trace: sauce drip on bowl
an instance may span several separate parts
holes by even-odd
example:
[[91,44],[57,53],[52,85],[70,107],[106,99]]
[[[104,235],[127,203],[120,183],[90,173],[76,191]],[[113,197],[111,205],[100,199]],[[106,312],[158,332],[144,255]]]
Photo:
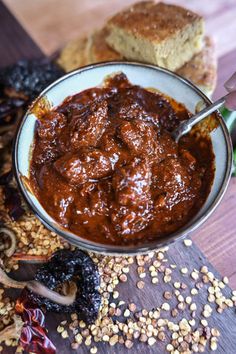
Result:
[[177,145],[172,139],[170,133],[178,125],[180,120],[188,119],[190,115],[185,106],[157,92],[132,85],[123,73],[121,73],[107,79],[102,86],[89,89],[67,98],[61,105],[48,111],[38,119],[30,171],[30,183],[40,202],[48,213],[65,228],[82,237],[102,244],[135,244],[144,240],[154,240],[159,237],[167,235],[177,230],[187,223],[199,210],[209,194],[214,176],[214,157],[210,137],[189,135],[183,137]]

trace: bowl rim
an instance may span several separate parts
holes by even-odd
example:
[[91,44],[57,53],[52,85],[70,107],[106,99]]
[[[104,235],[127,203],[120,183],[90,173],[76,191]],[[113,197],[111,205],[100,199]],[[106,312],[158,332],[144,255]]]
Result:
[[[143,244],[133,245],[112,245],[100,244],[79,236],[68,230],[63,228],[57,221],[50,222],[38,209],[34,204],[29,194],[22,181],[18,163],[18,153],[19,141],[23,127],[27,118],[30,113],[30,108],[34,105],[49,91],[56,85],[72,76],[79,74],[86,71],[95,69],[99,67],[119,65],[124,66],[144,67],[162,72],[171,76],[181,81],[187,86],[198,94],[207,104],[213,103],[203,92],[190,81],[175,73],[167,69],[149,64],[132,61],[106,61],[81,67],[66,74],[52,83],[44,89],[30,105],[24,115],[17,128],[13,144],[12,155],[12,163],[13,171],[17,184],[24,199],[30,209],[46,228],[54,232],[68,242],[84,250],[107,255],[133,255],[147,253],[168,246],[177,240],[181,240],[202,225],[210,216],[219,204],[225,193],[231,176],[233,160],[232,145],[230,134],[220,113],[218,115],[219,120],[225,139],[227,151],[227,163],[223,180],[219,189],[219,193],[201,217],[196,219],[192,224],[191,220],[180,229],[171,234]],[[39,202],[38,198],[35,196],[38,201]]]

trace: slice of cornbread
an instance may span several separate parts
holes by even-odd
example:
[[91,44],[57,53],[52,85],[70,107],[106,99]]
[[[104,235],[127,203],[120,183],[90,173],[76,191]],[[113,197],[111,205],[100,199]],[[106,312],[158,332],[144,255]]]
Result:
[[[69,43],[61,52],[57,62],[67,71],[73,70],[81,66],[101,61],[120,60],[126,60],[120,54],[116,52],[108,46],[105,40],[108,32],[105,28],[93,32],[92,36],[85,38],[78,38]],[[205,37],[203,43],[203,49],[188,62],[184,66],[177,70],[177,73],[191,81],[201,89],[205,93],[209,96],[213,93],[216,84],[217,70],[217,63],[214,43],[212,39],[208,37]]]
[[191,81],[201,89],[206,95],[211,96],[214,90],[216,85],[217,71],[217,62],[215,50],[215,46],[214,41],[208,36],[204,38],[204,43],[202,51],[194,56],[193,58],[177,71],[178,74]]
[[109,34],[109,30],[105,27],[100,30],[95,31],[92,35],[92,41],[90,49],[90,59],[93,63],[97,62],[117,60],[121,60],[124,58],[120,54],[112,49],[106,42],[106,38]]
[[70,41],[61,51],[57,62],[66,72],[73,70],[82,66],[98,62],[107,61],[118,60],[122,60],[122,56],[111,48],[106,42],[105,39],[109,33],[107,28],[103,27],[102,29],[94,31],[92,34],[85,37],[79,37]]
[[89,64],[89,54],[91,43],[91,42],[90,38],[86,36],[87,37],[82,37],[74,39],[67,44],[62,50],[58,59],[57,62],[66,72],[68,72],[82,66]]
[[107,24],[108,29],[110,33],[107,38],[107,42],[112,48],[123,56],[128,59],[143,61],[158,65],[174,71],[178,69],[182,66],[201,50],[202,46],[204,29],[204,22],[202,17],[188,10],[178,6],[161,3],[156,3],[152,1],[147,1],[138,3],[119,13],[110,19]]

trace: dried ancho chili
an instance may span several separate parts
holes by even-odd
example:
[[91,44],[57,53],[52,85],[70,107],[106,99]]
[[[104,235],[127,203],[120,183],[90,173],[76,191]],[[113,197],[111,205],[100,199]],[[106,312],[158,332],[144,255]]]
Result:
[[35,280],[41,283],[51,290],[56,290],[66,282],[76,282],[77,290],[75,301],[71,304],[67,306],[59,304],[48,299],[38,295],[34,292],[30,290],[29,298],[39,306],[45,306],[48,311],[63,312],[76,312],[82,320],[83,320],[87,323],[91,323],[96,320],[101,302],[101,296],[99,292],[99,285],[100,281],[99,274],[97,267],[89,256],[85,253],[77,249],[75,251],[61,250],[55,253],[49,262],[41,266],[37,271],[35,276]]

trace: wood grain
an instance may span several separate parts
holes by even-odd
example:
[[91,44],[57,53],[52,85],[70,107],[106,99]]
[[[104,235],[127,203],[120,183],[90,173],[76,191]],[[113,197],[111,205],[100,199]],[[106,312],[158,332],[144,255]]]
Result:
[[[163,297],[163,292],[168,291],[173,292],[174,290],[172,283],[167,284],[163,282],[163,276],[158,276],[160,282],[156,285],[151,284],[149,274],[145,279],[146,284],[143,290],[138,290],[136,286],[137,281],[136,264],[131,266],[127,283],[120,283],[117,288],[120,294],[120,299],[124,300],[128,304],[132,302],[136,304],[138,310],[145,309],[150,311],[161,305],[165,301]],[[173,270],[172,277],[173,282],[178,281],[183,282],[188,285],[188,289],[181,290],[181,294],[185,297],[189,295],[189,289],[193,287],[195,283],[188,275],[184,275],[179,272],[180,267],[186,267],[190,270],[197,269],[205,264],[220,280],[220,276],[196,246],[186,247],[181,240],[170,246],[167,254],[168,264],[177,265],[177,269]],[[220,314],[215,311],[215,304],[211,305],[214,311],[212,316],[207,319],[209,326],[218,328],[222,335],[220,336],[216,353],[219,354],[235,354],[236,342],[236,317],[234,308],[229,308]],[[125,353],[135,354],[143,352],[143,354],[157,354],[166,353],[165,346],[169,341],[162,342],[158,341],[153,347],[149,347],[145,344],[136,341],[134,347],[128,351],[123,345],[112,347],[105,343],[95,343],[98,348],[98,353],[107,354],[127,354]],[[71,353],[71,343],[74,338],[63,340],[60,335],[56,332],[56,328],[59,322],[65,320],[70,320],[68,315],[49,313],[46,318],[46,323],[49,330],[49,337],[57,346],[58,350],[58,354],[64,354]],[[203,317],[201,314],[203,307],[207,302],[207,285],[205,285],[199,291],[199,295],[193,296],[193,302],[197,303],[196,319],[196,329],[199,325],[199,319]],[[31,279],[35,267],[26,265],[24,269],[25,272],[21,274],[21,280]],[[180,312],[176,319],[171,318],[176,323],[182,318],[190,319],[190,312],[188,308]],[[86,346],[82,345],[75,353],[88,354],[89,350]],[[175,296],[168,302],[172,308],[176,308],[177,302]],[[230,297],[231,291],[228,286],[223,291],[224,295]],[[166,318],[170,319],[170,312],[162,313],[162,318]],[[212,353],[207,345],[205,353]],[[119,299],[113,301],[118,303]],[[13,292],[16,295],[20,292]],[[168,330],[167,337],[169,340]],[[125,307],[120,308],[125,310]],[[17,277],[19,278],[18,272]]]
[[236,193],[236,178],[232,178],[228,189],[221,203],[213,214],[203,226],[193,234],[192,238],[205,255],[216,269],[220,271],[221,274],[226,274],[230,279],[230,283],[233,288],[236,288],[236,259],[235,261],[236,239],[235,235],[236,223],[235,217],[236,209],[236,203],[235,199]]
[[0,67],[12,64],[17,60],[24,58],[32,58],[39,57],[43,55],[42,51],[26,33],[22,26],[18,23],[16,21],[9,11],[5,6],[1,6],[0,11],[0,24],[1,28],[0,33],[0,45],[1,49],[0,53]]
[[[236,220],[235,216],[236,210],[235,196],[236,190],[236,180],[232,179],[231,183],[226,195],[217,210],[204,226],[193,235],[193,239],[217,269],[223,274],[230,276],[233,282],[236,287],[236,259],[235,255],[236,245],[236,238],[233,236],[236,228]],[[0,4],[0,65],[5,65],[21,58],[23,54],[28,57],[41,55],[42,53],[27,35],[25,31],[15,22],[8,11]],[[160,305],[163,301],[162,296],[163,290],[170,289],[170,285],[163,284],[162,279],[157,286],[151,285],[149,280],[143,291],[136,289],[137,276],[135,272],[135,266],[133,266],[127,284],[119,284],[119,291],[122,297],[128,302],[134,301],[139,308],[145,308],[149,310]],[[209,320],[209,325],[218,327],[223,334],[220,339],[217,354],[220,353],[234,354],[236,346],[236,318],[234,313],[235,309],[228,309],[221,315],[215,313]],[[177,264],[177,269],[185,265],[190,269],[198,268],[205,263],[211,271],[216,272],[204,256],[194,244],[192,248],[186,248],[181,241],[170,246],[168,253],[169,262],[173,264]],[[58,353],[67,353],[71,352],[70,341],[63,341],[59,336],[55,330],[57,321],[66,319],[64,315],[57,315],[51,314],[47,316],[47,325],[49,329],[49,335],[54,341],[59,349]],[[220,63],[223,63],[224,67],[219,67],[219,85],[222,85],[226,74],[235,63],[235,52],[231,51],[220,58]],[[142,351],[145,353],[164,353],[164,347],[162,343],[158,342],[158,344],[152,348],[139,344],[136,345],[128,352],[135,353]],[[20,275],[21,279],[31,278],[36,267],[29,265],[23,266]],[[113,350],[109,350],[107,345],[103,344],[99,344],[99,353],[126,353],[128,350],[123,347]],[[196,299],[199,309],[206,303],[206,288],[204,287]],[[193,285],[192,281],[188,278],[183,277],[176,269],[173,275],[173,280],[181,279],[189,286]],[[77,353],[88,353],[88,348],[80,348]],[[229,296],[230,290],[227,286],[224,293]],[[228,7],[233,6],[232,2],[226,1]],[[190,315],[186,312],[180,315],[188,317]],[[213,6],[216,13],[220,8]],[[10,349],[6,349],[5,353],[10,353]],[[197,320],[201,316],[198,312]],[[170,305],[175,306],[174,301]],[[208,347],[206,352],[210,352]],[[17,293],[11,293],[11,296]]]

